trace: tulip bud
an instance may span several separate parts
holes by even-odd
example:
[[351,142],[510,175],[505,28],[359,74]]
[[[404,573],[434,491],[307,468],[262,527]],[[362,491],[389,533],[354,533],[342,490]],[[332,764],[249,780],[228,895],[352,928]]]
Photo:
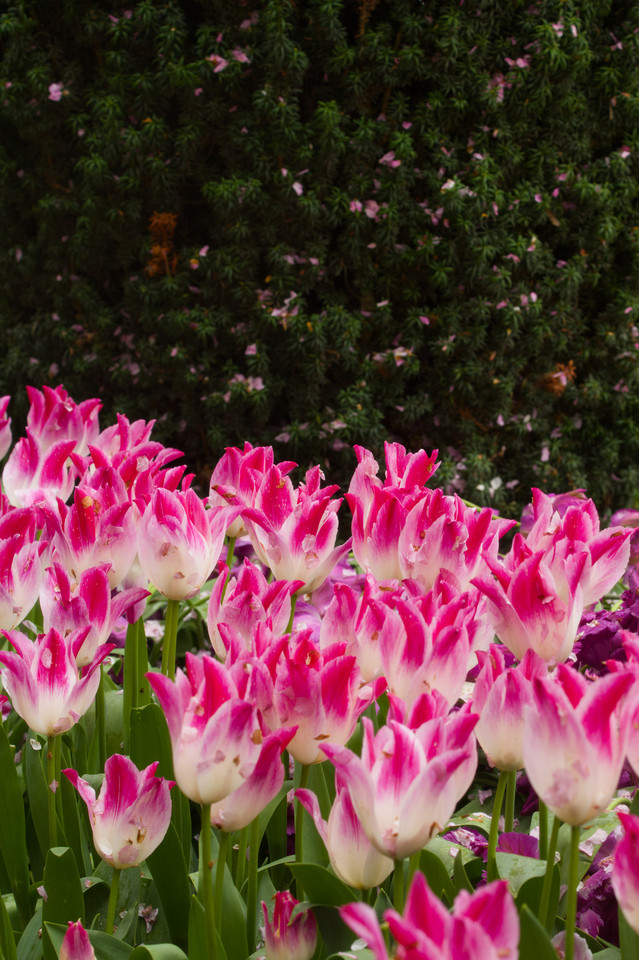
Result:
[[310,910],[299,912],[292,921],[291,915],[298,902],[288,891],[276,893],[272,922],[269,922],[267,905],[262,902],[265,925],[264,933],[266,953],[268,960],[310,960],[315,951],[317,936],[316,920]]
[[61,960],[95,960],[95,953],[87,932],[79,919],[75,924],[69,921],[69,925],[61,946],[59,956]]

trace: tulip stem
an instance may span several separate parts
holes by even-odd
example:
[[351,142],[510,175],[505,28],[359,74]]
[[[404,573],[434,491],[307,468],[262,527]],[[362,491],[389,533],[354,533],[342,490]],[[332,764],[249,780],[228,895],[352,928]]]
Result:
[[408,883],[408,887],[410,887],[413,878],[415,874],[419,868],[421,855],[422,850],[418,850],[410,856],[409,861]]
[[546,869],[542,891],[539,910],[539,920],[542,926],[550,933],[547,917],[555,863],[555,853],[557,845],[560,824],[560,820],[554,816],[553,824],[547,850],[546,862]]
[[216,917],[222,918],[223,914],[223,894],[225,870],[226,863],[230,846],[230,834],[220,829],[218,836],[218,857],[216,866],[215,887],[215,901],[214,908]]
[[[303,832],[304,808],[300,801],[296,799],[295,820],[295,861],[298,863],[303,862]],[[310,769],[310,765],[304,764],[300,764],[300,777],[299,788],[302,789],[306,788]],[[297,881],[297,895],[299,900],[303,900],[304,896],[302,887],[299,881]]]
[[106,750],[106,716],[105,693],[104,664],[100,664],[100,680],[95,701],[96,727],[96,734],[98,738],[98,773],[103,772],[107,757]]
[[[226,564],[229,569],[229,576],[231,569],[233,560],[236,541],[236,537],[228,537],[228,547],[226,559]],[[223,594],[222,599],[223,601]]]
[[507,775],[506,794],[505,823],[505,828],[504,832],[509,833],[513,831],[514,827],[514,816],[516,793],[516,771],[509,771]]
[[246,861],[248,834],[248,827],[243,827],[240,832],[238,847],[235,882],[235,886],[240,891],[244,883],[246,870]]
[[576,917],[578,876],[579,870],[579,846],[581,826],[571,826],[571,834],[566,912],[564,956],[566,960],[573,960]]
[[214,960],[217,956],[217,944],[216,929],[215,906],[212,877],[213,864],[211,858],[211,804],[201,804],[200,858],[201,882],[199,893],[205,912],[205,921],[207,948],[207,956],[210,960]]
[[294,593],[291,598],[291,611],[288,623],[285,632],[286,634],[291,633],[293,625],[294,617],[296,606],[298,594]]
[[259,842],[259,817],[255,817],[249,828],[249,868],[247,898],[247,937],[249,956],[256,950],[255,936],[257,901]]
[[57,824],[56,801],[56,791],[58,784],[56,777],[59,765],[56,761],[58,760],[58,743],[59,737],[54,735],[49,735],[47,742],[47,794],[48,816],[49,838],[49,848],[57,846]]
[[169,678],[173,682],[175,678],[175,669],[179,604],[179,600],[174,600],[168,599],[165,614],[165,627],[162,654],[161,673]]
[[502,805],[508,777],[508,772],[504,771],[500,771],[498,783],[495,796],[491,820],[489,835],[487,855],[487,878],[489,882],[493,880],[497,879],[496,852],[499,829],[499,823]]
[[118,895],[119,879],[121,870],[117,868],[113,868],[113,874],[110,889],[107,912],[105,932],[110,935],[114,933],[115,927],[115,917]]
[[393,904],[396,911],[401,914],[403,913],[404,905],[404,863],[403,859],[394,859],[393,889]]
[[547,859],[548,837],[548,809],[543,801],[540,798],[539,803],[539,856],[541,860]]

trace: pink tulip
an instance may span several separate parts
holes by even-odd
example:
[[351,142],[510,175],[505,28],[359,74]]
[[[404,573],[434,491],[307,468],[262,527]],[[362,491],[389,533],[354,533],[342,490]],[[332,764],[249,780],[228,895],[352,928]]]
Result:
[[364,739],[361,759],[345,747],[325,743],[322,748],[329,760],[334,764],[350,794],[354,809],[370,841],[378,851],[394,859],[402,859],[421,849],[434,836],[442,830],[452,815],[460,796],[454,774],[474,753],[476,766],[475,738],[469,733],[465,745],[457,748],[441,748],[443,722],[426,723],[414,731],[393,719],[374,736],[372,723],[363,717]]
[[[242,450],[236,447],[227,447],[214,469],[210,480],[209,503],[212,508],[230,504],[245,507],[253,507],[260,487],[268,470],[274,465],[274,453],[272,447],[254,447],[246,441]],[[235,538],[246,535],[246,529],[241,515],[232,522],[227,531],[228,536]],[[280,462],[277,466],[282,476],[288,475],[297,464],[292,461]]]
[[138,525],[138,554],[141,567],[154,586],[169,599],[180,600],[195,596],[210,575],[218,559],[223,545],[226,527],[233,512],[237,515],[236,508],[207,511],[194,490],[188,489],[184,493],[158,488],[147,505]]
[[302,631],[279,648],[276,656],[269,657],[269,667],[273,681],[273,715],[264,717],[270,728],[297,725],[297,731],[288,747],[289,753],[302,764],[312,764],[325,760],[323,749],[326,742],[344,744],[352,735],[359,717],[385,687],[383,679],[364,686],[354,657],[344,656],[344,644],[337,644],[320,651],[310,638],[308,631]]
[[88,446],[99,434],[98,415],[102,405],[99,399],[90,399],[78,404],[70,397],[62,385],[54,389],[44,385],[42,392],[30,386],[26,387],[30,403],[30,408],[27,418],[27,429],[36,440],[41,450],[46,451],[60,441],[73,440],[75,452],[81,455],[87,454]]
[[4,396],[0,398],[0,459],[2,459],[8,451],[11,445],[12,440],[11,423],[11,418],[6,415],[11,398],[10,396]]
[[107,759],[101,788],[97,800],[94,789],[71,768],[62,771],[77,790],[87,806],[96,850],[100,857],[116,869],[137,866],[160,845],[168,829],[171,817],[171,802],[169,792],[173,782],[154,775],[158,765],[157,761],[140,771],[130,759],[115,753]]
[[635,933],[639,934],[639,817],[619,812],[618,814],[625,831],[624,836],[616,846],[611,879],[614,892],[620,907],[626,920]]
[[348,789],[344,787],[338,788],[327,822],[323,820],[317,798],[312,791],[304,789],[295,790],[295,796],[312,817],[318,832],[327,850],[332,868],[343,881],[355,889],[368,889],[380,885],[393,869],[394,863],[392,859],[379,852],[370,842],[355,811]]
[[54,505],[57,499],[67,500],[71,493],[78,475],[77,463],[72,461],[72,455],[75,445],[74,440],[59,440],[43,452],[27,428],[27,436],[19,439],[11,452],[3,469],[2,484],[8,498],[14,506],[27,507],[42,503]]
[[92,946],[87,932],[82,925],[79,919],[76,923],[68,921],[68,928],[63,939],[59,956],[60,960],[96,960],[94,950]]
[[16,508],[11,509],[0,518],[0,628],[13,629],[27,616],[37,600],[39,590],[42,581],[47,545],[46,540],[36,541],[36,526],[33,510]]
[[19,631],[3,632],[17,652],[0,651],[0,661],[4,666],[2,681],[16,711],[33,731],[45,736],[52,736],[68,730],[87,710],[94,700],[100,680],[99,665],[116,645],[105,644],[97,650],[95,658],[80,679],[74,652],[82,646],[90,627],[83,629],[63,637],[54,629],[32,641]]
[[426,591],[432,588],[441,570],[453,577],[461,590],[467,589],[474,578],[482,573],[488,558],[497,559],[499,538],[513,526],[514,522],[495,518],[489,508],[478,510],[466,506],[458,496],[445,496],[440,489],[423,491],[423,496],[410,509],[398,541],[398,551],[402,576],[418,580]]
[[178,786],[189,799],[201,804],[216,804],[240,787],[253,773],[261,753],[263,737],[257,708],[241,698],[230,672],[219,662],[206,655],[201,659],[186,653],[187,674],[178,668],[174,683],[158,673],[145,674],[166,716],[172,744],[174,772]]
[[544,677],[547,673],[546,663],[531,650],[527,651],[522,662],[516,667],[506,667],[503,648],[496,644],[491,646],[489,653],[481,651],[477,655],[481,669],[474,686],[472,708],[479,716],[475,734],[491,765],[503,771],[512,771],[522,769],[524,765],[523,756],[524,706],[533,704],[532,679],[537,676]]
[[633,677],[634,682],[628,693],[627,709],[629,720],[628,727],[627,760],[636,776],[639,777],[639,638],[634,634],[624,630],[619,635],[623,642],[623,646],[627,659],[625,663],[614,660],[605,661],[610,672],[623,674],[628,673]]
[[70,633],[88,624],[91,629],[76,654],[77,666],[85,666],[92,661],[99,646],[108,641],[119,618],[134,605],[145,599],[150,594],[146,589],[138,588],[123,590],[112,597],[108,576],[109,565],[89,568],[81,573],[77,583],[72,583],[62,565],[56,562],[47,571],[40,597],[45,632],[53,627],[61,634]]
[[[471,894],[463,889],[456,897],[451,914],[438,897],[429,888],[423,875],[417,871],[409,890],[403,915],[391,909],[384,912],[384,918],[397,945],[393,955],[396,960],[458,960],[471,957],[483,960],[517,960],[520,932],[517,911],[506,881],[498,881],[488,884]],[[340,908],[341,917],[358,937],[362,937],[373,952],[375,960],[388,960],[388,954],[378,918],[373,908],[363,903],[352,903]]]
[[268,960],[311,960],[316,948],[317,936],[317,927],[315,919],[310,909],[301,911],[292,920],[292,912],[299,902],[287,891],[275,893],[275,902],[272,920],[269,920],[267,905],[262,901],[264,921],[264,947]]
[[274,633],[284,634],[289,623],[292,605],[290,597],[304,585],[302,581],[276,580],[269,584],[259,568],[246,559],[240,569],[229,580],[229,568],[224,564],[220,564],[221,571],[213,587],[208,605],[207,622],[210,640],[216,654],[222,660],[226,659],[227,651],[217,625],[223,623],[234,629],[243,637],[246,647],[250,647],[253,633],[257,622],[268,622]]
[[211,808],[211,824],[227,833],[239,830],[250,824],[264,809],[277,794],[281,788],[285,777],[285,771],[281,755],[294,734],[294,728],[270,734],[263,741],[259,755],[252,771],[240,786]]
[[533,705],[524,707],[523,759],[526,772],[536,793],[561,820],[574,826],[581,825],[593,819],[605,809],[616,791],[625,757],[629,716],[623,701],[634,680],[629,673],[610,674],[589,683],[576,670],[560,663],[553,679],[533,679]]
[[337,511],[341,502],[330,498],[336,487],[320,488],[322,474],[318,466],[306,472],[306,481],[296,489],[276,465],[267,471],[255,499],[255,508],[245,510],[243,515],[255,551],[260,561],[270,568],[275,578],[282,580],[299,580],[303,582],[302,592],[311,593],[323,583],[339,560],[349,552],[351,541],[335,548],[338,529]]

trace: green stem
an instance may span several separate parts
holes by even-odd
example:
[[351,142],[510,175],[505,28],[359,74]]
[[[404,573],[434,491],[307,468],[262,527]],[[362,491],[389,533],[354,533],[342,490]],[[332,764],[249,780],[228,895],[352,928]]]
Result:
[[504,832],[509,833],[513,831],[514,827],[514,816],[516,792],[516,771],[509,771],[507,775],[506,794],[505,823],[505,828]]
[[106,752],[106,721],[104,663],[100,664],[100,680],[96,696],[95,703],[96,721],[98,741],[98,772],[103,772],[107,757]]
[[[295,861],[298,863],[303,862],[303,823],[305,810],[299,800],[296,800],[295,815]],[[310,765],[304,764],[300,764],[300,773],[299,788],[302,789],[306,788],[310,769]],[[304,893],[301,883],[297,880],[297,897],[300,901],[304,899]]]
[[115,915],[118,896],[119,879],[121,870],[114,867],[108,902],[105,932],[110,935],[114,933],[115,927]]
[[200,858],[201,881],[199,893],[205,912],[205,923],[207,947],[207,957],[211,960],[215,960],[217,955],[216,920],[212,876],[213,864],[211,860],[211,804],[201,804]]
[[49,838],[49,848],[57,846],[57,824],[56,801],[55,792],[52,785],[56,779],[56,760],[57,746],[56,742],[59,738],[53,735],[49,735],[47,742],[47,796],[48,816]]
[[548,915],[547,917],[555,863],[555,853],[557,846],[558,837],[560,825],[560,820],[554,816],[550,838],[548,845],[546,861],[546,869],[542,891],[539,910],[539,920],[542,926],[549,932]]
[[548,838],[548,809],[543,801],[539,800],[539,856],[541,860],[547,860]]
[[[226,564],[229,569],[229,576],[231,571],[234,554],[234,550],[236,542],[236,537],[229,537],[228,542],[228,547],[226,559]],[[224,595],[222,593],[222,601]]]
[[247,935],[249,956],[255,951],[256,945],[255,939],[258,880],[259,838],[259,817],[255,817],[249,828],[249,867],[247,897]]
[[499,829],[499,822],[508,775],[507,771],[500,771],[498,783],[494,802],[489,835],[487,857],[487,878],[489,882],[497,878],[496,855],[496,851]]
[[410,888],[414,875],[419,868],[421,854],[422,850],[418,850],[410,856],[409,861],[408,886]]
[[214,904],[215,916],[221,919],[223,915],[223,895],[225,868],[229,850],[231,837],[230,833],[221,830],[218,834],[218,856],[216,868],[215,887],[215,900]]
[[297,600],[297,592],[291,598],[291,611],[289,620],[286,628],[285,633],[289,634],[292,630],[293,623],[296,606]]
[[162,657],[161,672],[172,681],[175,679],[175,666],[176,656],[179,601],[168,599],[165,615],[165,627],[162,651]]
[[240,832],[238,847],[237,862],[235,880],[236,889],[240,891],[244,883],[246,871],[246,859],[248,836],[248,826],[243,828]]
[[574,945],[577,899],[577,891],[579,867],[579,845],[581,830],[581,826],[571,826],[568,885],[566,907],[565,939],[564,954],[565,960],[573,960],[574,954]]
[[393,889],[393,904],[396,911],[402,915],[404,906],[404,872],[403,868],[404,864],[402,859],[394,859]]

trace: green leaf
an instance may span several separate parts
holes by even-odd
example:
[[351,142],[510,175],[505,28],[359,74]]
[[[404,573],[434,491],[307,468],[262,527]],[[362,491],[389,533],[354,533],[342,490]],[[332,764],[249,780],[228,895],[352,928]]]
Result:
[[129,960],[187,960],[187,955],[179,948],[172,944],[156,944],[154,945],[143,945],[135,948],[130,955]]
[[[36,836],[44,859],[49,848],[48,809],[48,788],[42,759],[46,754],[46,740],[43,748],[41,741],[28,737],[23,749],[23,774],[26,782],[29,807],[33,820]],[[34,749],[33,743],[40,744],[40,749]]]
[[[519,888],[516,898],[516,904],[519,911],[526,904],[534,915],[538,917],[544,880],[543,876],[533,876],[523,882]],[[560,872],[558,864],[554,864],[548,908],[548,917],[552,920],[556,915],[560,897]],[[541,861],[544,865],[546,861]]]
[[[53,847],[48,852],[45,863],[43,882],[46,893],[42,909],[42,922],[63,923],[80,919],[84,925],[85,919],[83,888],[73,852],[67,847]],[[43,941],[45,960],[53,957],[50,944]]]
[[557,960],[557,954],[545,930],[525,904],[520,914],[520,931],[519,960]]
[[323,905],[340,906],[358,899],[360,895],[324,867],[313,863],[302,863],[290,862],[287,867],[293,875],[301,884],[309,901],[313,904]]
[[10,918],[3,897],[0,897],[0,953],[4,960],[16,960],[16,948],[15,939],[11,924]]
[[185,946],[188,938],[188,923],[190,900],[193,890],[188,875],[182,847],[174,824],[170,823],[166,836],[157,849],[146,858],[146,863],[156,885],[173,942]]
[[39,960],[42,956],[43,951],[42,938],[40,932],[42,925],[42,913],[41,909],[42,901],[38,900],[33,915],[26,926],[21,936],[17,946],[17,960]]
[[496,852],[496,860],[499,877],[508,880],[511,894],[516,897],[523,884],[532,877],[544,877],[546,866],[546,861],[510,853]]
[[639,936],[630,926],[620,908],[619,909],[619,929],[621,956],[622,960],[639,960]]
[[472,893],[474,889],[472,884],[469,878],[461,856],[459,854],[455,857],[453,871],[453,879],[455,891],[457,893],[464,889]]
[[455,895],[455,889],[450,877],[445,868],[441,860],[435,853],[428,849],[423,849],[420,854],[419,868],[426,878],[429,888],[441,899],[446,902],[448,906],[452,906]]
[[0,793],[0,851],[15,900],[23,927],[27,925],[31,917],[27,848],[25,836],[25,818],[22,789],[20,785],[12,751],[5,729],[0,730],[0,782],[2,786]]

